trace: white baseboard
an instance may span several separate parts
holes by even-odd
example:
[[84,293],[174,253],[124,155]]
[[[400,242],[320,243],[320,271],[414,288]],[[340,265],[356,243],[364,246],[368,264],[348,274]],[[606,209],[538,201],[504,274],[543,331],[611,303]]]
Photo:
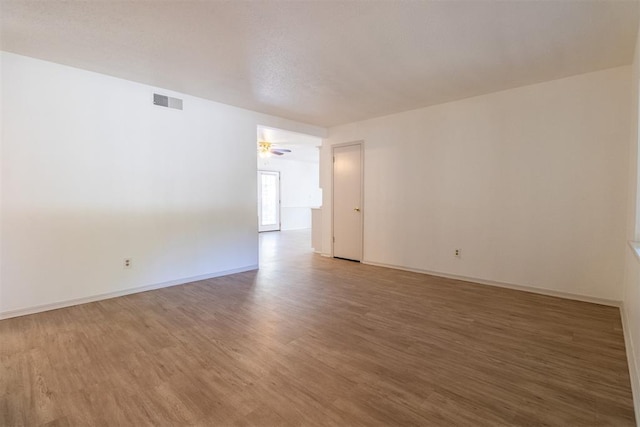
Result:
[[90,296],[30,307],[10,311],[0,312],[0,320],[48,311],[76,305],[88,303],[132,294],[174,286],[187,284],[192,282],[214,278],[258,269],[258,264],[202,275],[173,280],[160,283],[142,286]]
[[630,331],[629,322],[625,310],[624,303],[620,307],[626,351],[633,397],[634,407],[636,418],[636,425],[640,426],[640,379],[638,376],[639,373],[635,355],[635,351]]
[[621,301],[607,299],[557,291],[548,289],[519,285],[508,283],[491,281],[472,277],[454,275],[445,273],[406,267],[362,260],[361,263],[371,265],[413,272],[425,274],[452,279],[457,280],[510,289],[556,297],[593,303],[610,306],[621,307]]

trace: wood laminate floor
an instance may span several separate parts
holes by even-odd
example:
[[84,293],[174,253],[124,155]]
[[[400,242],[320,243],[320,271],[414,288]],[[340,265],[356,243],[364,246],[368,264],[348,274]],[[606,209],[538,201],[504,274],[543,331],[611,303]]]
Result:
[[503,425],[552,426],[635,425],[619,309],[319,257],[308,250],[309,232],[263,233],[261,270],[239,274],[7,320],[0,321],[0,426],[84,426],[351,425],[441,425],[498,426]]

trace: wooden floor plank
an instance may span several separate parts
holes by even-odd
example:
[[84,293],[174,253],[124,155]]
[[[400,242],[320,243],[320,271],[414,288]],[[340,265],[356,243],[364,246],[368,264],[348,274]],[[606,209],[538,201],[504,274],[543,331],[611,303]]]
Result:
[[0,321],[0,426],[215,425],[470,425],[476,426],[525,425],[634,425],[632,398],[619,310],[610,307],[320,257],[308,249],[309,232],[262,233],[261,270],[243,273],[8,320]]

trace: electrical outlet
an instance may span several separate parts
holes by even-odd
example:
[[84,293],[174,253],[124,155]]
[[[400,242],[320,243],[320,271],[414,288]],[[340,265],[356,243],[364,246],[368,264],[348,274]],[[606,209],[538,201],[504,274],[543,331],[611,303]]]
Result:
[[123,265],[125,269],[130,269],[132,266],[132,259],[130,258],[125,258],[124,261]]
[[461,249],[455,249],[454,252],[454,256],[457,257],[461,257]]

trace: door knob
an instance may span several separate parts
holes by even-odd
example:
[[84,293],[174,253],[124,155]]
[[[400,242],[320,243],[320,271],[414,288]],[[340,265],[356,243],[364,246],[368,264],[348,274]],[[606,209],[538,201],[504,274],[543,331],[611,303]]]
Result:
[[360,208],[357,207],[353,209],[355,210],[353,211],[360,212]]

